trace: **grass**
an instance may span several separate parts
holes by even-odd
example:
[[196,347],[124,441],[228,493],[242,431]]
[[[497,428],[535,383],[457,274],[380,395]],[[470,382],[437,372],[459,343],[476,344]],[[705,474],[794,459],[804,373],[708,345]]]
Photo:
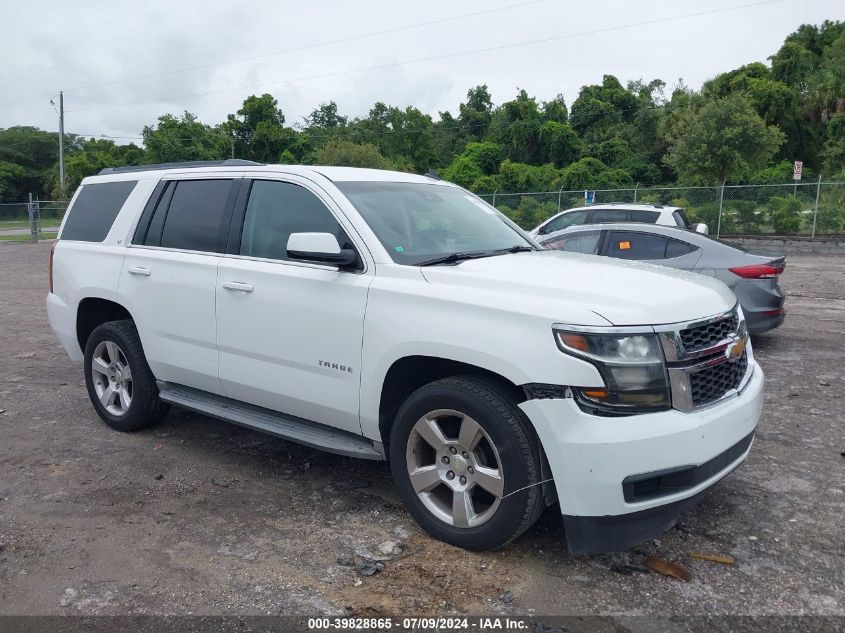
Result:
[[29,221],[24,219],[22,220],[0,220],[0,229],[11,228],[27,228],[29,225]]
[[[0,235],[0,241],[13,242],[28,242],[31,238],[31,234],[22,234],[20,235]],[[40,234],[39,241],[56,239],[57,233],[53,232],[49,233],[45,232]]]

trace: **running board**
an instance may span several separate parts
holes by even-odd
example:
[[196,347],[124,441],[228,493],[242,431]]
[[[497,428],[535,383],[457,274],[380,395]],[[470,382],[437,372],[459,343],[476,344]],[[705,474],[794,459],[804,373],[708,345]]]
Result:
[[345,456],[375,460],[384,460],[383,454],[376,449],[373,442],[361,436],[324,425],[199,390],[171,383],[158,381],[159,397],[164,401],[172,404],[246,427],[258,430],[306,446]]

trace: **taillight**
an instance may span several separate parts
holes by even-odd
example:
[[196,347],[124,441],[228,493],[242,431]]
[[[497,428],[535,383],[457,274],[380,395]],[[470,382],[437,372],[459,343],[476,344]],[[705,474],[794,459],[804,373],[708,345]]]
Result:
[[49,283],[49,292],[53,294],[53,266],[54,254],[57,242],[53,242],[50,249],[49,261],[48,265]]
[[783,272],[785,268],[766,264],[752,265],[730,268],[731,272],[743,278],[750,279],[764,279],[775,278]]

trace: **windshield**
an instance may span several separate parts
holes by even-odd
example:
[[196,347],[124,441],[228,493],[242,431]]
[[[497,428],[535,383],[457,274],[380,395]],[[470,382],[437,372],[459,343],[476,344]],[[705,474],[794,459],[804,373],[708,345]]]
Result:
[[418,265],[436,258],[457,254],[492,254],[519,246],[533,249],[534,245],[518,228],[481,200],[456,187],[435,184],[380,182],[338,182],[337,186],[352,203],[397,264]]

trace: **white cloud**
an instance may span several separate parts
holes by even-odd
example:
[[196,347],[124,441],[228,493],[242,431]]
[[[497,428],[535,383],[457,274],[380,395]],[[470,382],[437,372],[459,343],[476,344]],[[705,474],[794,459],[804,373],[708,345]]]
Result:
[[[662,78],[671,86],[681,77],[694,88],[716,73],[770,56],[799,24],[845,18],[845,6],[814,0],[782,2],[596,34],[568,37],[545,43],[354,73],[346,71],[529,40],[575,34],[742,4],[740,0],[719,0],[718,5],[691,0],[627,2],[620,0],[581,4],[551,0],[450,22],[238,63],[170,74],[174,69],[251,56],[513,4],[518,0],[452,2],[431,0],[422,5],[380,0],[353,3],[325,0],[297,3],[266,0],[247,3],[151,0],[138,4],[92,0],[69,3],[58,0],[30,0],[24,3],[3,0],[0,44],[0,127],[29,124],[55,131],[58,122],[48,96],[66,89],[67,131],[133,137],[164,112],[193,111],[209,124],[221,121],[250,94],[268,92],[277,97],[289,123],[297,122],[322,102],[334,99],[345,116],[364,116],[376,100],[403,107],[412,105],[435,116],[442,110],[456,111],[468,88],[487,82],[497,103],[512,98],[518,87],[543,100],[562,92],[570,106],[582,85],[599,82],[603,74],[614,74],[621,80]],[[74,88],[148,74],[159,76],[78,90]],[[346,73],[322,79],[295,80],[330,73]],[[39,97],[12,107],[2,104]]]

